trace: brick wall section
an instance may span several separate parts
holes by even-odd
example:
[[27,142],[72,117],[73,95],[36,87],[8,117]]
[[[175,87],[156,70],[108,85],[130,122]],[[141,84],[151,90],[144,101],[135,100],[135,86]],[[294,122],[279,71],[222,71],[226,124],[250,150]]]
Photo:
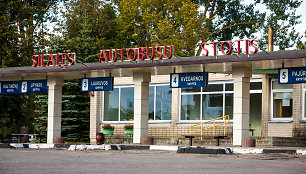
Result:
[[294,84],[293,89],[294,90],[293,97],[293,137],[305,137],[306,135],[306,123],[301,121],[303,117],[302,114],[302,106],[304,102],[303,101],[302,102],[303,98],[302,96],[304,95],[302,91],[303,85],[301,84]]
[[268,76],[267,75],[263,75],[262,78],[262,119],[261,123],[262,129],[261,135],[263,136],[267,136],[268,134],[268,120],[270,120],[270,80]]
[[292,123],[269,123],[268,126],[268,136],[277,137],[292,137],[292,133],[293,125]]
[[101,109],[101,94],[102,92],[95,91],[93,94],[94,94],[93,98],[91,95],[90,100],[90,143],[92,144],[96,144],[96,133],[102,132],[101,131],[100,127]]

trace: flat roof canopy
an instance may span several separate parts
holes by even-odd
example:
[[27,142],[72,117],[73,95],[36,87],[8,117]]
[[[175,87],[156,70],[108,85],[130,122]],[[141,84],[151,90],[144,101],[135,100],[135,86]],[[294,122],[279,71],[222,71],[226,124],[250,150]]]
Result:
[[233,64],[247,64],[252,67],[253,70],[272,69],[287,67],[306,67],[306,50],[290,50],[288,51],[260,52],[260,53],[244,55],[246,54],[219,56],[205,56],[183,57],[175,57],[171,59],[156,60],[158,59],[151,60],[133,61],[98,63],[78,63],[74,65],[68,66],[31,67],[33,66],[25,67],[16,67],[0,68],[0,81],[27,80],[32,80],[45,79],[51,76],[62,76],[65,80],[70,79],[78,79],[86,77],[102,77],[110,75],[114,77],[128,77],[132,76],[133,72],[142,71],[151,72],[152,75],[166,75],[174,72],[174,68],[176,72],[200,72],[204,70],[207,72],[226,73],[231,73]]

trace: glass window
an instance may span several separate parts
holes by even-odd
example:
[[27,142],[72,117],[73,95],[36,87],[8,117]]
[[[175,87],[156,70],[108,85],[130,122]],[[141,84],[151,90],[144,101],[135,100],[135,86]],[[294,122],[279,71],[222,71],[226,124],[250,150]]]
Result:
[[171,120],[171,114],[172,96],[172,91],[170,87],[171,86],[156,86],[156,110],[155,108],[156,114],[156,120]]
[[201,88],[200,87],[197,87],[193,88],[183,88],[181,89],[181,93],[190,93],[201,92]]
[[154,98],[155,94],[154,96],[155,92],[155,88],[154,86],[150,86],[149,89],[149,120],[154,120],[154,102],[155,100]]
[[273,95],[273,118],[288,118],[292,117],[292,92],[274,92]]
[[155,84],[157,85],[151,84],[149,90],[149,120],[171,120],[172,106],[172,90],[170,87],[170,85],[161,85]]
[[133,120],[134,112],[134,88],[130,87],[128,88],[121,88],[120,99],[120,121],[131,121]]
[[232,118],[233,120],[233,106],[234,108],[233,103],[233,93],[226,93],[225,96],[225,114],[223,115],[229,115],[231,120]]
[[114,88],[114,90],[112,91],[105,91],[104,94],[104,121],[118,121],[119,107],[119,101],[118,103],[119,97],[119,88]]
[[202,102],[203,108],[203,119],[206,120],[214,119],[223,116],[223,94],[203,94]]
[[262,82],[251,82],[250,85],[250,90],[262,90]]
[[117,86],[119,87],[115,87],[113,91],[104,91],[104,110],[103,121],[131,121],[133,120],[134,112],[134,87],[125,87]]
[[293,85],[291,84],[278,84],[278,81],[274,79],[272,79],[272,109],[272,118],[277,119],[292,118],[293,90]]
[[208,86],[203,88],[203,92],[207,92],[218,91],[223,91],[223,83],[221,84],[212,84],[206,85]]
[[200,120],[200,95],[182,95],[181,98],[181,120]]

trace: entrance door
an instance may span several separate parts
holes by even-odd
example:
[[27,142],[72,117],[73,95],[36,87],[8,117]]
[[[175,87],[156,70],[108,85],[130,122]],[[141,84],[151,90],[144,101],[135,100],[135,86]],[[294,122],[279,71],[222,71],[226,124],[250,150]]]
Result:
[[251,93],[250,96],[250,136],[252,136],[252,130],[253,132],[253,136],[261,136],[261,121],[262,103],[262,94],[260,93]]

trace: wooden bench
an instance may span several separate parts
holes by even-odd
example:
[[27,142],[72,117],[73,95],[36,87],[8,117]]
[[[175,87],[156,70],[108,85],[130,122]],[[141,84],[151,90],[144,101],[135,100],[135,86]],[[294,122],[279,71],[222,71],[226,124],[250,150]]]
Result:
[[29,136],[32,135],[38,137],[39,137],[39,143],[41,143],[42,136],[43,137],[45,137],[45,135],[41,134],[12,134],[10,135],[18,138],[18,143],[21,143],[21,138],[25,136]]
[[[187,135],[181,135],[185,137],[185,138],[189,138],[189,145],[192,146],[192,139],[196,137],[202,137],[200,136],[202,135],[193,134],[189,134]],[[216,138],[216,146],[219,146],[220,144],[220,139],[223,139],[228,136],[214,136],[213,136],[215,140]],[[203,137],[205,137],[205,136],[201,136]]]

